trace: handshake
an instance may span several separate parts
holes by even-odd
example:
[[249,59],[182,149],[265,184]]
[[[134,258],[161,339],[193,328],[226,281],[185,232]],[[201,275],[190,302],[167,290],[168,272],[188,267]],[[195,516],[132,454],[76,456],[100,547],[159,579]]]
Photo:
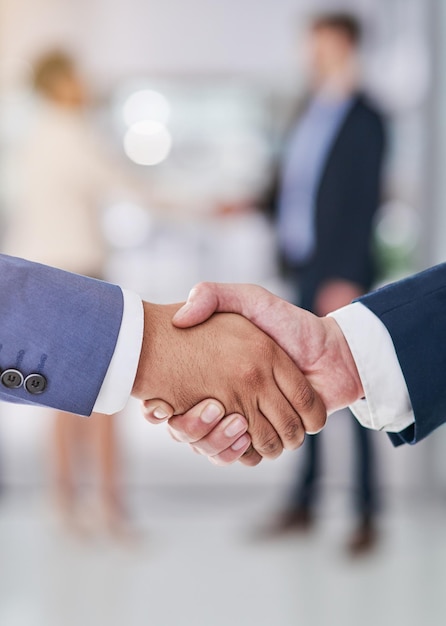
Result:
[[276,458],[284,449],[295,449],[302,445],[306,433],[316,433],[324,427],[328,414],[349,405],[365,395],[351,351],[336,321],[329,317],[321,318],[279,299],[259,286],[203,283],[192,290],[185,306],[144,304],[144,334],[141,355],[132,394],[143,401],[143,411],[149,422],[158,423],[167,420],[173,438],[190,444],[195,451],[206,456],[217,465],[225,465],[238,460],[247,465],[256,465],[264,458]]

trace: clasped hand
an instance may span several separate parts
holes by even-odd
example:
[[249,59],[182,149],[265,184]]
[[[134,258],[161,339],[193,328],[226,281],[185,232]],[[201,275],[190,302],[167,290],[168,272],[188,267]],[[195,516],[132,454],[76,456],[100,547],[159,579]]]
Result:
[[263,458],[276,458],[284,449],[294,449],[302,445],[306,433],[319,432],[326,424],[327,413],[347,405],[363,395],[356,367],[344,337],[334,319],[317,317],[274,296],[260,287],[248,285],[222,285],[203,283],[192,290],[186,305],[163,306],[144,303],[144,339],[133,395],[141,399],[145,416],[152,423],[169,422],[169,429],[174,439],[189,443],[195,451],[207,456],[216,464],[223,465],[239,460],[246,465],[256,465]]

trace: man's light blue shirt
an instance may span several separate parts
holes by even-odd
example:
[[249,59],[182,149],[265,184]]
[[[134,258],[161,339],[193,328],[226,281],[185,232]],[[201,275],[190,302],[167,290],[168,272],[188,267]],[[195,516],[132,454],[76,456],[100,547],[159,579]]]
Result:
[[337,100],[319,96],[313,98],[304,115],[300,119],[292,131],[283,162],[278,212],[278,227],[279,245],[289,263],[301,265],[310,258],[315,246],[315,208],[318,189],[328,155],[338,132],[352,104],[352,98]]

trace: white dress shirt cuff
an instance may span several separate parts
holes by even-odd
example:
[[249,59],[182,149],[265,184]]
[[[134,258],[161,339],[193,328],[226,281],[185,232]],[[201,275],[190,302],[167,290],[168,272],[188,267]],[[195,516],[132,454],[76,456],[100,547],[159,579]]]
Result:
[[358,420],[363,426],[376,430],[384,430],[390,432],[399,432],[414,423],[415,419],[405,381],[390,334],[380,319],[361,303],[356,302],[331,313],[330,317],[334,318],[343,332],[351,351],[359,373],[366,398],[353,403],[350,408]]
[[98,413],[113,414],[122,410],[128,401],[135,379],[141,351],[143,335],[143,308],[141,299],[137,294],[123,289],[123,313],[121,325],[115,349],[93,410]]

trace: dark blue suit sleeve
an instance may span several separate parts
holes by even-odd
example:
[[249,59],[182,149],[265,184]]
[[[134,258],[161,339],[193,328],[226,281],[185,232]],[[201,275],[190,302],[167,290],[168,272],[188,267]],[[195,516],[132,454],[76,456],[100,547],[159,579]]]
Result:
[[109,284],[20,259],[0,255],[0,371],[13,367],[22,372],[24,376],[34,373],[42,374],[48,382],[45,390],[39,395],[29,394],[23,385],[17,389],[9,389],[0,383],[0,400],[37,404],[83,415],[91,414],[114,351],[121,324],[123,309],[123,296],[120,288]]
[[446,263],[433,268],[378,290],[358,299],[380,318],[390,333],[407,386],[415,416],[415,424],[398,434],[390,436],[395,446],[404,443],[415,444],[427,436],[446,421]]

